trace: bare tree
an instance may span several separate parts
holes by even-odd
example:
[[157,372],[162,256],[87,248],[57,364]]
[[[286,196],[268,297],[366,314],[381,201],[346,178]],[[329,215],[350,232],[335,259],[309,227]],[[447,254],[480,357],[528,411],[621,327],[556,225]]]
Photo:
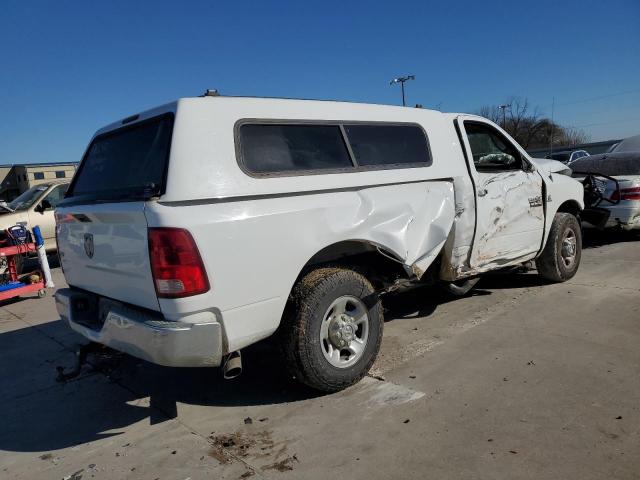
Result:
[[511,97],[502,105],[503,109],[497,106],[484,106],[480,108],[478,114],[502,126],[522,147],[526,149],[538,146],[548,146],[553,137],[553,145],[571,146],[588,141],[588,136],[582,131],[563,127],[542,116],[538,108],[532,108],[527,98]]
[[495,106],[482,106],[478,112],[478,115],[482,116],[496,123],[501,124],[501,119],[502,121],[501,114],[499,107]]
[[588,142],[591,138],[584,131],[573,128],[563,128],[560,136],[556,141],[554,138],[554,144],[558,143],[557,144],[565,146],[573,146],[582,144]]

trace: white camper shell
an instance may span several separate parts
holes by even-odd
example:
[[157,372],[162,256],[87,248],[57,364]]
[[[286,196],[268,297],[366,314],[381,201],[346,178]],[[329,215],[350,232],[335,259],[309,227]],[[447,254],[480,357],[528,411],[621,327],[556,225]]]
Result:
[[383,323],[380,294],[420,282],[443,283],[456,293],[465,293],[482,273],[535,260],[540,273],[555,282],[573,277],[580,261],[581,236],[577,218],[583,206],[583,185],[545,165],[539,165],[500,127],[481,117],[402,107],[322,101],[208,96],[182,99],[114,123],[96,132],[64,201],[56,210],[58,249],[69,288],[57,293],[59,315],[88,339],[165,366],[221,366],[228,355],[278,332],[295,378],[326,391],[339,390],[359,380],[370,369],[379,348]]

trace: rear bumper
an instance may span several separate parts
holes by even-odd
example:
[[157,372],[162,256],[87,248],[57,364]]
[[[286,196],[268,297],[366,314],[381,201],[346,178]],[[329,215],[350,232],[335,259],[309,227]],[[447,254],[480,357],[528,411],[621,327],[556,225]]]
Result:
[[162,320],[143,311],[115,303],[109,307],[104,323],[100,325],[96,322],[79,321],[81,315],[77,307],[82,300],[88,298],[87,294],[71,289],[59,289],[55,296],[57,310],[61,318],[67,322],[71,328],[91,341],[99,343],[131,355],[160,365],[178,367],[193,367],[220,366],[222,357],[222,328],[219,322],[195,323]]
[[612,212],[606,225],[607,228],[612,227],[617,227],[625,230],[640,229],[640,208],[636,207],[621,207],[618,206],[607,208]]

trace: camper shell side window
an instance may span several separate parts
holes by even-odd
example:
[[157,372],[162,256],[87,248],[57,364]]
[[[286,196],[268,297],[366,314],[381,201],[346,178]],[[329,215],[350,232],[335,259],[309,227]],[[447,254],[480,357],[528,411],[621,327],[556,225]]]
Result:
[[235,130],[236,155],[239,166],[247,174],[254,177],[289,176],[313,174],[346,173],[378,169],[427,167],[433,164],[427,134],[419,124],[409,123],[283,120],[261,120],[245,119],[236,123]]

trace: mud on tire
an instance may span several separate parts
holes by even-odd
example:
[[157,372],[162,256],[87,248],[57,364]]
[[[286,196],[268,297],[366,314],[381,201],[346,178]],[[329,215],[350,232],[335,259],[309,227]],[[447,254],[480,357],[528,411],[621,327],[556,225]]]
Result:
[[576,273],[580,264],[582,247],[582,237],[581,228],[577,218],[573,215],[568,213],[556,213],[552,224],[547,242],[542,253],[536,260],[536,265],[539,275],[548,280],[554,282],[562,282],[571,279]]
[[[288,369],[297,380],[315,389],[327,392],[334,392],[355,384],[366,375],[377,357],[383,333],[383,313],[381,303],[371,283],[361,274],[345,268],[319,268],[305,275],[295,286],[286,309],[280,329],[280,342]],[[351,350],[356,351],[356,345],[359,350],[350,360]],[[349,345],[343,343],[350,339]]]

